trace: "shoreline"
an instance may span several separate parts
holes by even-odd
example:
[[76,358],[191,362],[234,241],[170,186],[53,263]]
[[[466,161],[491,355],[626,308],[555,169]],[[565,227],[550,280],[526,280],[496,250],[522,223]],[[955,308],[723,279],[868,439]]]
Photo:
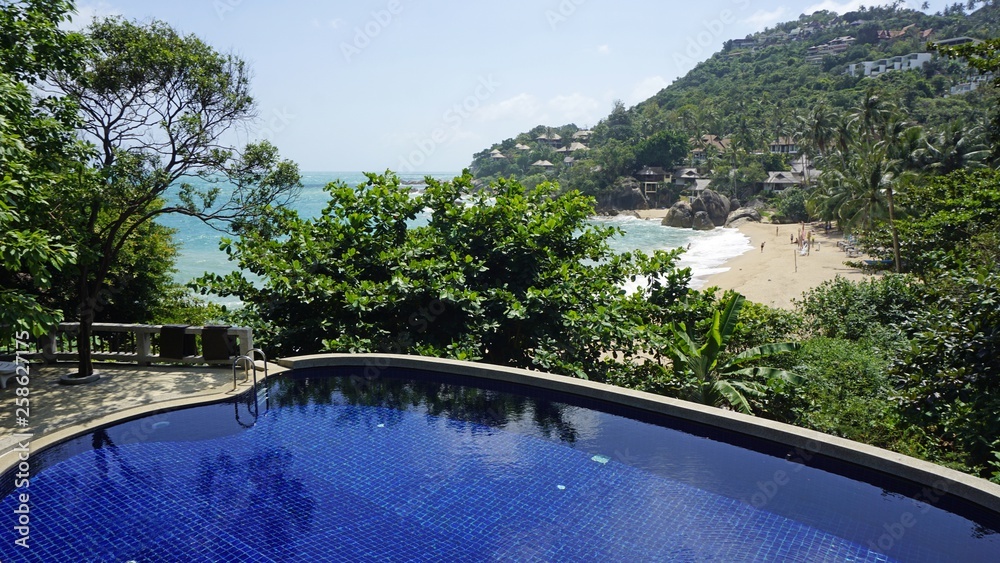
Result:
[[[733,227],[750,240],[750,250],[726,260],[713,269],[714,273],[694,277],[692,286],[701,291],[714,287],[722,291],[733,290],[742,294],[747,300],[789,311],[794,308],[793,300],[801,300],[803,293],[839,276],[852,281],[861,281],[872,275],[844,264],[849,258],[836,244],[845,238],[841,230],[826,231],[822,222],[808,223],[804,226],[817,245],[808,255],[799,255],[797,245],[791,243],[790,237],[800,234],[801,224],[779,224],[748,221]],[[661,220],[667,213],[667,208],[621,212],[645,220]]]
[[819,244],[808,255],[802,256],[797,252],[798,246],[790,243],[790,237],[798,234],[801,225],[746,222],[736,228],[750,239],[751,250],[727,261],[721,267],[728,270],[706,276],[702,288],[717,287],[721,290],[734,290],[745,296],[747,300],[782,309],[790,310],[794,308],[793,299],[800,300],[803,293],[839,276],[852,281],[862,281],[871,275],[843,264],[849,258],[836,244],[845,238],[840,230],[825,231],[822,223],[806,224],[806,231],[812,233],[814,242]]

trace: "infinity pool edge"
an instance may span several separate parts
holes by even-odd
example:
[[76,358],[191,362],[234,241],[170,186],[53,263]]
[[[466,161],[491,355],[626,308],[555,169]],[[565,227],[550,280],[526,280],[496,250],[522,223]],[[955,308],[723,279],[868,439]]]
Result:
[[278,359],[274,363],[292,370],[329,367],[362,367],[364,377],[378,377],[382,370],[394,368],[414,369],[440,372],[460,376],[505,382],[565,393],[649,411],[785,445],[795,450],[818,454],[897,477],[919,485],[939,496],[943,493],[968,501],[1000,515],[1000,486],[983,479],[922,460],[873,446],[783,423],[658,395],[575,378],[516,368],[446,359],[392,354],[318,354]]

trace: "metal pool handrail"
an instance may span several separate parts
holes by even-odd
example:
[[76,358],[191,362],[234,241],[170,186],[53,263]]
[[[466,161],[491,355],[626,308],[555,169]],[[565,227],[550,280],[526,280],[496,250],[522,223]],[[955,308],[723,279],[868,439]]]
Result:
[[[246,355],[241,355],[234,360],[233,367],[233,371],[234,391],[237,387],[237,370],[241,363],[246,374],[245,381],[250,377],[246,366],[248,363],[253,373],[253,384],[252,388],[253,400],[253,410],[251,413],[255,422],[259,415],[259,399],[257,373],[257,367],[253,357],[259,353],[263,361],[264,379],[265,410],[269,410],[270,406],[269,401],[269,391],[266,384],[268,373],[266,354],[260,348],[254,348]],[[237,411],[237,421],[239,421],[238,410]],[[250,405],[248,401],[248,410]]]

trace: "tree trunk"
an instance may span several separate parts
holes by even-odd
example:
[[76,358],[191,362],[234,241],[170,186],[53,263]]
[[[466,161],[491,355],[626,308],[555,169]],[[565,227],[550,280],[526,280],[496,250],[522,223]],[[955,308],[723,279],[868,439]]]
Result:
[[887,186],[887,195],[890,227],[892,236],[894,261],[894,269],[897,274],[901,273],[901,263],[899,239],[894,216],[894,206],[893,189],[891,183]]

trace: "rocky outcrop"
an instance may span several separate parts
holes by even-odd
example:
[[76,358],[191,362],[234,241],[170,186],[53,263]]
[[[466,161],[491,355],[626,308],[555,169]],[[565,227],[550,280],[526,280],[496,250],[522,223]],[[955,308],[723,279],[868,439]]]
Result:
[[714,191],[705,189],[695,198],[691,202],[692,208],[695,213],[702,211],[706,212],[715,226],[723,226],[730,212],[731,208],[730,200],[725,196]]
[[647,209],[649,206],[648,201],[638,181],[630,177],[624,177],[616,181],[611,192],[600,198],[600,208],[598,211],[603,214],[610,214],[614,211],[621,210]]
[[715,229],[715,223],[706,211],[697,211],[694,215],[692,225],[693,230],[707,231]]
[[664,226],[679,228],[692,228],[693,222],[694,212],[690,203],[686,201],[679,201],[670,208],[661,223]]
[[761,222],[762,217],[759,211],[754,208],[749,207],[747,208],[740,208],[730,213],[725,224],[726,227],[737,226],[740,224],[747,222]]

